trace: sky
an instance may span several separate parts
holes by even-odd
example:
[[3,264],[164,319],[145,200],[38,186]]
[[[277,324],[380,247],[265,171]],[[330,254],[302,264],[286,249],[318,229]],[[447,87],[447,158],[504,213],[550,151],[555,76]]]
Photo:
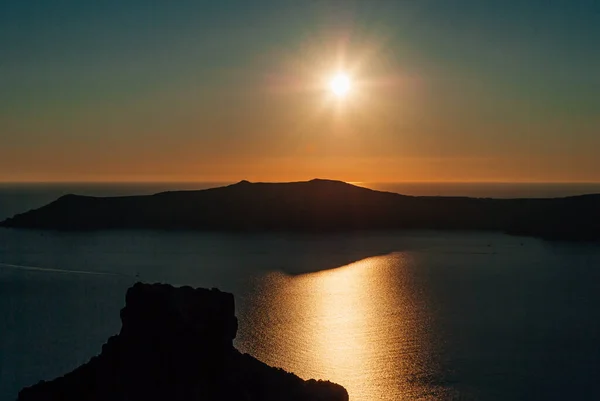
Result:
[[[0,0],[0,182],[60,181],[295,181],[318,177],[358,182],[448,181],[469,182],[600,182],[600,2],[595,0],[371,0],[367,1],[285,0],[157,1],[147,0]],[[344,99],[334,98],[326,86],[329,79],[340,70],[351,78],[351,89]]]

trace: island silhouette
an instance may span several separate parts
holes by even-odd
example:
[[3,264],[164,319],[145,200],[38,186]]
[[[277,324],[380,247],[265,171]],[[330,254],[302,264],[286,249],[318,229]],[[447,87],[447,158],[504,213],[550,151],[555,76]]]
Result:
[[68,230],[143,229],[224,231],[233,232],[340,232],[370,230],[479,230],[504,232],[508,234],[567,240],[600,240],[600,194],[557,198],[505,199],[429,196],[410,196],[368,189],[340,181],[314,179],[306,182],[274,183],[254,183],[244,180],[232,185],[196,191],[173,191],[144,196],[100,197],[66,195],[43,207],[20,214],[1,222],[0,226],[14,228]]

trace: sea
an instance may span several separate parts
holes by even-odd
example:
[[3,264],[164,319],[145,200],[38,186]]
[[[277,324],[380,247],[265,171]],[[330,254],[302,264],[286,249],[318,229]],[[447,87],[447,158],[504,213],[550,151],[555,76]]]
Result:
[[[600,244],[552,242],[497,233],[422,231],[372,232],[315,235],[301,234],[235,234],[196,232],[108,231],[80,233],[0,229],[0,400],[14,400],[21,388],[65,374],[99,353],[106,340],[120,330],[119,310],[123,307],[126,289],[137,281],[220,288],[235,295],[239,329],[234,346],[269,364],[294,372],[302,378],[328,379],[346,387],[353,401],[398,400],[600,400]],[[172,184],[0,184],[0,219],[43,205],[66,193],[106,196],[156,193],[164,190],[209,188],[221,183]],[[600,184],[359,184],[373,188],[413,195],[500,197],[555,197],[600,192]]]

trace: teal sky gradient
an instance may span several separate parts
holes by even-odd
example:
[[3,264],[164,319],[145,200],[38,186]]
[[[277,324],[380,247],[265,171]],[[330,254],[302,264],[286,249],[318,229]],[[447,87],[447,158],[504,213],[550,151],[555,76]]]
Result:
[[[221,180],[297,180],[316,176],[354,181],[600,181],[600,2],[581,0],[477,1],[473,0],[373,1],[248,1],[244,0],[159,2],[147,1],[0,0],[0,181]],[[359,88],[342,104],[327,104],[320,80],[337,69],[342,53],[344,70],[360,65],[352,74]]]

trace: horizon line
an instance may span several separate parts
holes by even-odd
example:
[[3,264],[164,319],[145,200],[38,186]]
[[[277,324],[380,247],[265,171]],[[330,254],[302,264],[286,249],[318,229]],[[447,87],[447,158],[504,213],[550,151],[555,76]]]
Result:
[[568,184],[591,185],[600,185],[600,181],[503,181],[462,181],[458,180],[446,181],[423,180],[383,181],[349,181],[337,179],[323,178],[312,178],[310,179],[302,179],[290,181],[260,180],[255,181],[246,179],[232,180],[149,180],[125,180],[121,181],[99,180],[80,181],[78,180],[58,180],[40,181],[34,180],[12,181],[4,181],[0,180],[0,185],[33,185],[37,184],[54,185],[64,185],[85,184],[89,185],[93,184],[100,185],[105,184],[109,185],[130,184],[201,184],[220,184],[225,185],[234,184],[243,181],[247,181],[251,183],[282,183],[305,182],[317,179],[344,182],[349,184],[358,186],[366,184],[424,184],[514,184],[545,184],[564,185]]

